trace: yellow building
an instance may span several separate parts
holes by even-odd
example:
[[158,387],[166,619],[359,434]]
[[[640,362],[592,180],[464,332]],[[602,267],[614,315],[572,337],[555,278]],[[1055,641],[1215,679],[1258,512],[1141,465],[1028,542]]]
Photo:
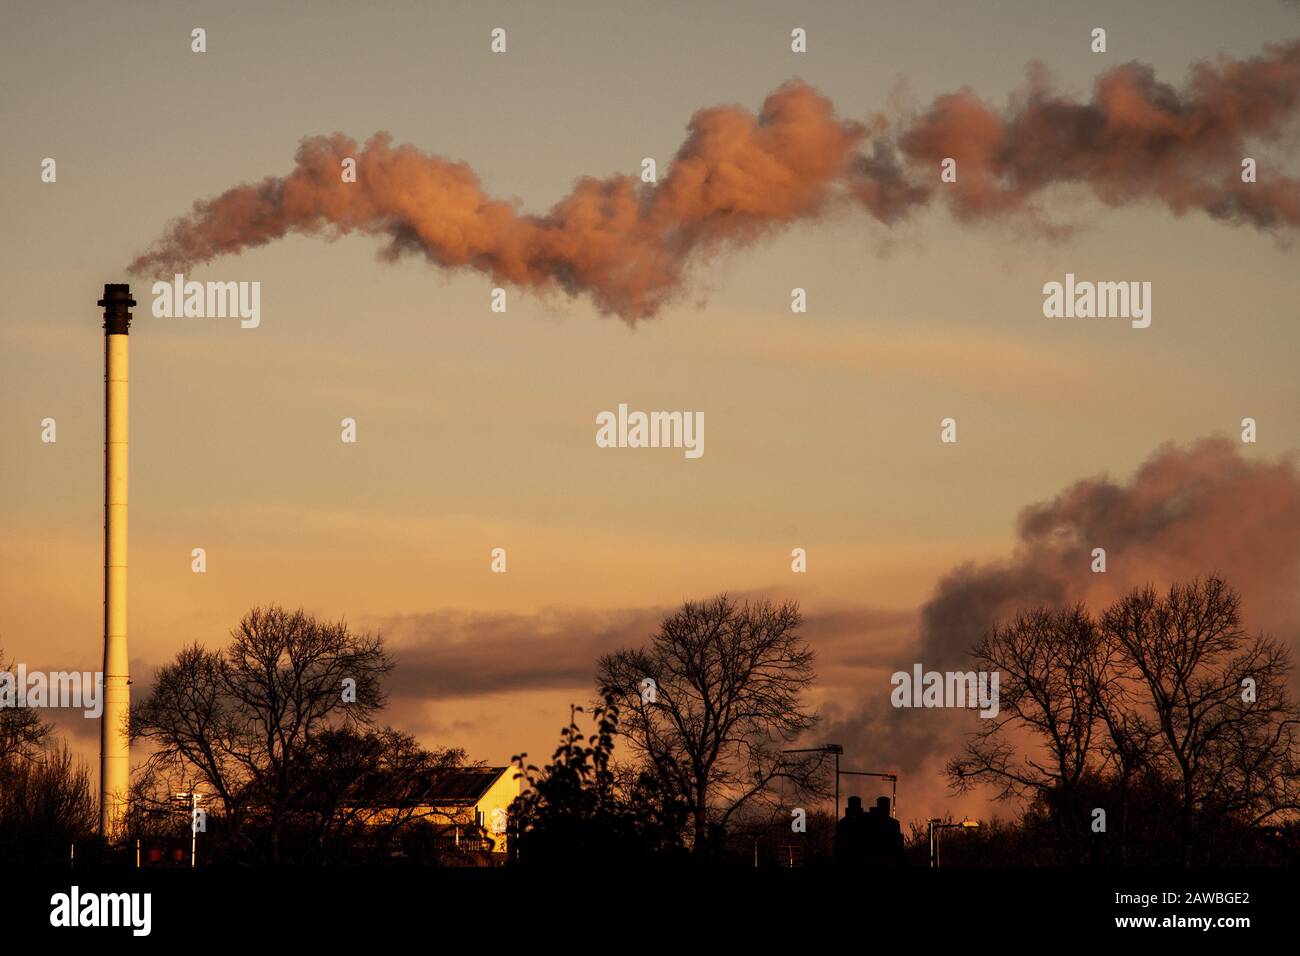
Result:
[[516,767],[474,767],[451,770],[439,775],[428,798],[428,813],[436,819],[448,821],[446,825],[457,846],[463,840],[476,839],[481,832],[491,841],[493,853],[504,853],[507,849],[508,807],[522,793],[522,777]]

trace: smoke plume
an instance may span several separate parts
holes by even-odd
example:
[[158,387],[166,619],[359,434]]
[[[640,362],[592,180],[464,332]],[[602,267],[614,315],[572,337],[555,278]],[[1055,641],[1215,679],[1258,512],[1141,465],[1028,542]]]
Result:
[[[735,106],[698,111],[668,175],[653,188],[630,175],[582,179],[545,216],[521,215],[514,204],[488,197],[470,167],[392,143],[386,133],[373,136],[358,154],[355,142],[342,134],[303,140],[291,174],[233,188],[217,198],[196,203],[190,215],[171,223],[161,241],[129,267],[134,274],[164,275],[297,232],[335,237],[357,231],[386,239],[381,256],[392,261],[407,253],[420,253],[442,268],[473,268],[500,282],[528,289],[559,288],[571,295],[589,294],[599,309],[631,321],[652,315],[682,285],[684,268],[693,256],[725,244],[747,244],[772,228],[819,213],[865,132],[860,125],[836,120],[831,102],[811,88],[795,81],[769,95],[757,117]],[[357,158],[358,182],[343,183],[340,164],[345,157]]]
[[[757,115],[734,105],[701,110],[690,120],[687,137],[660,183],[645,184],[636,176],[583,177],[546,215],[524,214],[515,202],[488,197],[471,167],[374,135],[362,146],[341,134],[303,139],[290,174],[235,187],[214,198],[201,200],[128,268],[135,275],[165,276],[296,233],[335,238],[355,231],[383,239],[380,257],[390,260],[417,253],[443,269],[471,269],[523,289],[589,296],[599,310],[632,322],[653,315],[682,290],[691,264],[720,250],[745,246],[774,231],[842,205],[856,205],[884,224],[898,223],[941,196],[956,220],[966,223],[1016,216],[1050,235],[1069,231],[1048,221],[1038,201],[1050,186],[1081,185],[1107,206],[1157,202],[1177,215],[1197,210],[1224,222],[1280,232],[1300,227],[1300,183],[1261,161],[1257,183],[1242,182],[1241,164],[1251,142],[1278,142],[1300,98],[1300,40],[1291,40],[1244,61],[1225,57],[1195,66],[1182,90],[1157,80],[1151,67],[1131,62],[1101,74],[1086,104],[1053,92],[1041,66],[1031,65],[1027,85],[999,110],[966,89],[940,97],[916,115],[892,125],[880,114],[863,123],[839,118],[827,97],[797,79],[769,94]],[[940,183],[940,164],[946,158],[956,159],[956,182]],[[340,165],[348,157],[357,159],[357,182],[343,182]]]
[[[1247,460],[1240,452],[1240,444],[1225,438],[1205,438],[1189,446],[1166,445],[1145,462],[1126,485],[1103,476],[1079,481],[1051,500],[1026,507],[1018,517],[1018,549],[1007,561],[958,567],[941,580],[932,599],[922,608],[922,632],[916,659],[941,670],[969,661],[968,649],[993,623],[1031,605],[1063,605],[1081,600],[1096,609],[1149,582],[1161,586],[1217,572],[1241,592],[1247,625],[1273,631],[1300,649],[1296,599],[1300,591],[1300,476],[1291,460]],[[1092,572],[1094,548],[1106,549],[1106,573]]]
[[[1005,560],[959,566],[940,580],[931,599],[921,608],[919,636],[866,684],[862,706],[832,711],[823,735],[880,766],[899,767],[908,778],[913,801],[924,795],[935,807],[945,801],[941,765],[958,752],[979,719],[966,711],[895,709],[889,704],[889,673],[921,663],[926,670],[968,670],[972,645],[995,624],[1036,605],[1061,606],[1083,601],[1095,612],[1133,588],[1152,584],[1159,588],[1216,572],[1242,593],[1243,625],[1271,633],[1300,657],[1300,473],[1291,459],[1253,460],[1242,456],[1240,444],[1224,438],[1204,438],[1188,446],[1166,445],[1153,454],[1126,483],[1102,476],[1078,481],[1050,500],[1028,506],[1018,517],[1018,547]],[[1092,573],[1092,548],[1106,548],[1106,573]]]

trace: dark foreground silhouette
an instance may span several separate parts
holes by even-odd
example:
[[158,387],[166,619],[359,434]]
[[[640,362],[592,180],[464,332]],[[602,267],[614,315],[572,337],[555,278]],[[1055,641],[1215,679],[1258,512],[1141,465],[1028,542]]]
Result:
[[904,843],[899,822],[890,815],[890,798],[881,796],[869,811],[864,812],[860,796],[850,796],[848,800],[845,815],[837,824],[834,846],[835,864],[842,866],[897,866],[905,864]]

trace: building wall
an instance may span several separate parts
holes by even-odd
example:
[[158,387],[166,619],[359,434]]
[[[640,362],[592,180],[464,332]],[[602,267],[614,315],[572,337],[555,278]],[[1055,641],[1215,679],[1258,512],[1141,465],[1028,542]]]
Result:
[[[504,822],[510,805],[522,792],[523,782],[518,770],[513,766],[505,769],[476,803],[472,805],[439,805],[419,807],[415,812],[415,819],[424,818],[435,825],[460,826],[467,829],[481,825],[494,844],[493,852],[504,853],[507,849],[507,841],[505,832],[498,833],[494,829],[494,812],[502,811],[500,821]],[[379,809],[371,819],[371,823],[382,823],[391,818],[394,811]]]
[[512,766],[506,769],[483,795],[474,807],[477,814],[481,814],[483,825],[493,840],[495,852],[505,852],[507,848],[506,834],[502,832],[498,833],[494,825],[494,811],[501,810],[500,821],[504,821],[510,804],[522,793],[522,779],[517,768]]

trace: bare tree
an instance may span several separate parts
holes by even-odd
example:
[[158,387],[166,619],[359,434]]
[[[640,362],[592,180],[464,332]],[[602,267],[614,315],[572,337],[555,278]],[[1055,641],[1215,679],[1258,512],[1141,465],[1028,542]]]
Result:
[[996,785],[998,798],[1026,797],[1049,812],[1064,843],[1077,857],[1086,829],[1080,815],[1082,793],[1118,800],[1120,859],[1128,859],[1130,801],[1140,795],[1146,812],[1158,815],[1143,827],[1169,833],[1185,863],[1191,863],[1199,839],[1252,827],[1300,811],[1300,710],[1289,699],[1286,681],[1291,665],[1285,648],[1262,634],[1251,639],[1240,624],[1240,596],[1221,579],[1212,577],[1172,586],[1162,595],[1150,587],[1132,592],[1094,619],[1082,608],[1028,611],[986,636],[974,650],[980,665],[1001,672],[1000,714],[969,739],[964,755],[949,762],[948,773],[959,792],[981,782]]
[[1104,613],[1101,628],[1141,691],[1140,705],[1158,729],[1160,746],[1152,754],[1161,771],[1179,784],[1183,862],[1192,863],[1198,827],[1210,829],[1230,815],[1252,824],[1300,807],[1296,772],[1300,749],[1300,712],[1289,700],[1285,681],[1291,665],[1286,649],[1264,634],[1249,638],[1240,622],[1240,596],[1220,578],[1213,576],[1186,584],[1173,584],[1164,596],[1149,587],[1130,594]]
[[90,839],[99,823],[98,802],[86,765],[73,757],[66,744],[59,744],[21,758],[0,762],[0,863],[17,863],[28,867],[66,863],[70,843]]
[[781,749],[814,727],[816,716],[803,708],[802,694],[814,680],[813,653],[798,634],[802,619],[796,603],[773,605],[765,600],[739,606],[725,594],[703,602],[688,602],[665,619],[648,646],[603,656],[597,669],[600,692],[613,698],[623,716],[618,730],[648,769],[662,776],[665,785],[689,810],[697,853],[708,845],[711,827],[724,828],[730,819],[750,804],[768,799],[777,780],[792,780],[797,790],[819,793],[817,761],[783,754]]
[[[12,760],[24,759],[29,760],[37,755],[52,731],[52,725],[41,718],[36,710],[26,707],[17,707],[16,700],[13,706],[0,701],[0,764],[5,764]],[[16,688],[16,676],[12,663],[7,667],[0,668],[0,679]]]
[[379,679],[393,667],[379,636],[353,634],[344,622],[322,623],[302,613],[271,607],[251,610],[232,633],[232,643],[221,653],[195,645],[180,652],[173,663],[159,669],[151,695],[132,711],[132,735],[155,745],[148,770],[163,771],[163,779],[196,778],[211,787],[222,806],[233,838],[238,840],[248,812],[254,810],[271,834],[271,860],[278,862],[280,831],[302,795],[314,738],[329,729],[368,727],[385,702]]
[[1099,745],[1103,769],[1112,775],[1116,785],[1118,801],[1117,835],[1119,847],[1119,862],[1128,863],[1130,839],[1130,812],[1134,797],[1135,784],[1141,779],[1158,780],[1154,757],[1159,743],[1159,729],[1142,703],[1141,680],[1124,664],[1124,650],[1109,630],[1099,628],[1100,639],[1091,668],[1091,680],[1098,718],[1105,734]]
[[[1000,799],[1014,796],[1035,798],[1048,808],[1059,833],[1071,844],[1077,843],[1079,806],[1076,798],[1087,774],[1097,767],[1098,754],[1094,743],[1098,727],[1095,664],[1100,644],[1097,628],[1083,605],[1061,610],[1038,609],[1018,615],[1010,625],[997,627],[976,646],[973,657],[982,669],[1000,672],[998,716],[981,720],[981,729],[970,737],[964,755],[949,762],[948,772],[960,792],[978,783],[993,783]],[[1008,737],[1028,731],[1031,748],[1022,754]]]
[[17,705],[17,677],[12,664],[0,668],[0,765],[0,862],[16,861],[28,865],[48,865],[65,860],[69,843],[92,835],[98,823],[98,805],[85,765],[73,758],[65,743],[51,740],[53,725],[41,717],[38,709]]

